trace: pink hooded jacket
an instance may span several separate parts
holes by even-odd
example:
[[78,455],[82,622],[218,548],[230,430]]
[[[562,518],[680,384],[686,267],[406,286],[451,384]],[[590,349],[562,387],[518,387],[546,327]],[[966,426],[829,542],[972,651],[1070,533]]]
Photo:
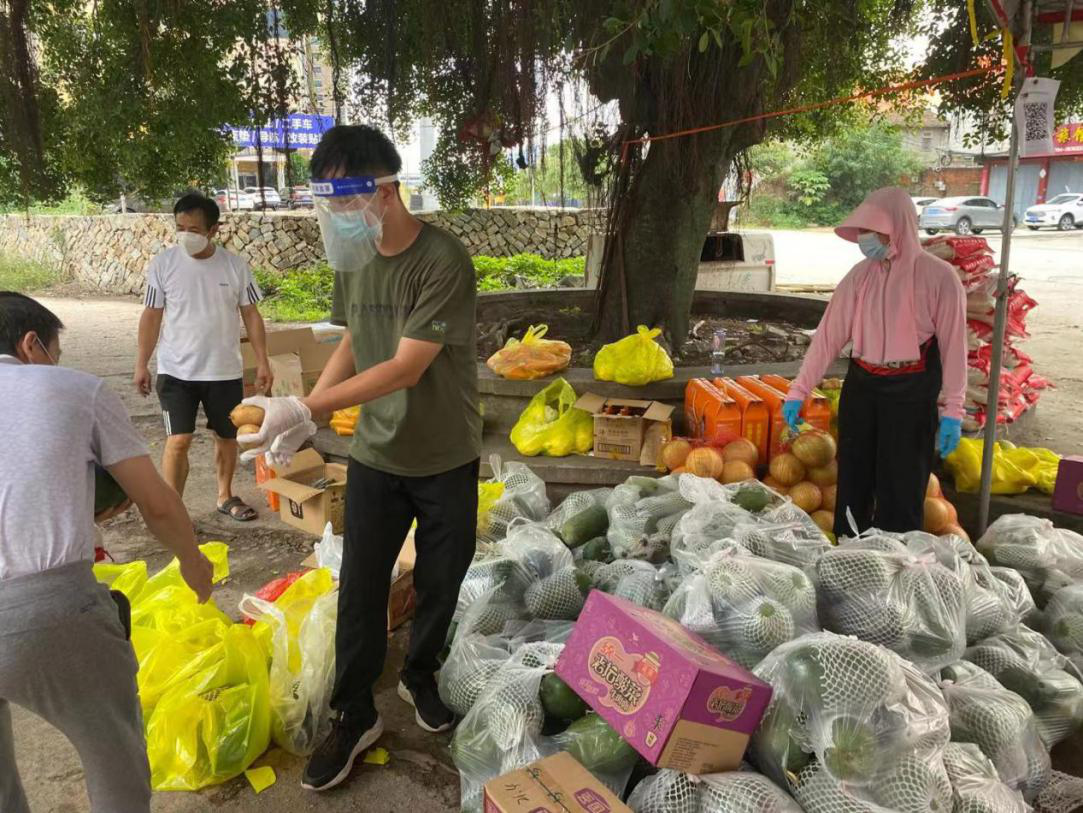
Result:
[[915,208],[906,190],[888,187],[870,193],[862,204],[835,231],[843,239],[856,243],[859,231],[873,231],[890,236],[887,271],[883,262],[865,259],[856,265],[838,285],[823,316],[797,378],[789,389],[788,399],[805,400],[847,343],[853,341],[853,355],[875,365],[918,360],[921,344],[936,336],[943,365],[942,399],[944,416],[962,419],[966,384],[966,296],[960,280],[951,265],[925,252],[919,241]]

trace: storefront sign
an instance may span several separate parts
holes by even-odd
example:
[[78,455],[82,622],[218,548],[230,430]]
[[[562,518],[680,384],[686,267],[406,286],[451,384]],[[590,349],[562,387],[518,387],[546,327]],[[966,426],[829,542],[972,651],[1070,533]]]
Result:
[[1076,122],[1061,125],[1054,130],[1053,137],[1054,153],[1058,155],[1065,154],[1076,154],[1083,155],[1083,122]]

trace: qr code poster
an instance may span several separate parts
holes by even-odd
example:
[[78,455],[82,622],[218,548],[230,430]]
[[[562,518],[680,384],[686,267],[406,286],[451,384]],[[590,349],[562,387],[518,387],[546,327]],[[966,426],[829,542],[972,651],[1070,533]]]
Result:
[[1054,152],[1053,136],[1054,126],[1054,106],[1060,82],[1049,78],[1027,78],[1024,83],[1015,106],[1015,122],[1019,133],[1021,157],[1048,155]]

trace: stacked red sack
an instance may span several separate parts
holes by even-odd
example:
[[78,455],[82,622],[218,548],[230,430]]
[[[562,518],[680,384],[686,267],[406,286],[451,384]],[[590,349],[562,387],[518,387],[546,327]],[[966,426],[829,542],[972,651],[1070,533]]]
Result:
[[[923,242],[926,250],[950,263],[957,271],[967,293],[968,384],[965,408],[964,430],[974,431],[984,426],[988,407],[988,394],[997,280],[997,266],[985,237],[941,236]],[[1004,423],[1015,421],[1039,400],[1041,390],[1051,386],[1049,381],[1033,372],[1032,359],[1016,346],[1028,337],[1026,323],[1027,315],[1038,303],[1018,287],[1019,278],[1013,276],[1009,283],[1003,359],[997,408],[997,422]]]

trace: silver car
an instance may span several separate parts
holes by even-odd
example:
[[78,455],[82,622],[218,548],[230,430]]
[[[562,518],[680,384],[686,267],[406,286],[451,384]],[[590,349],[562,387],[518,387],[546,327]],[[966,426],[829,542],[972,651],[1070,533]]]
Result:
[[[988,229],[1003,229],[1004,207],[991,198],[979,197],[955,197],[939,199],[925,207],[919,219],[919,226],[929,234],[934,235],[943,230],[950,230],[959,235],[979,234]],[[1018,218],[1013,215],[1013,229],[1018,223]]]

